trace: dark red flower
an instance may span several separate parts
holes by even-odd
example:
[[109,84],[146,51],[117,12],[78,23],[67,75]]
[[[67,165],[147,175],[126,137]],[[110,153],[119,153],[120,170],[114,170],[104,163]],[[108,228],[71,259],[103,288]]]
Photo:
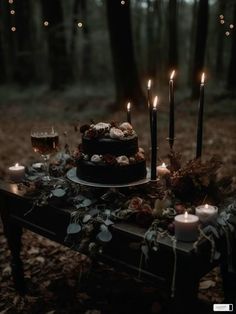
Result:
[[91,138],[89,139],[96,138],[97,137],[97,133],[95,129],[89,129],[90,130],[87,130],[85,135],[87,136],[85,137]]
[[116,157],[112,155],[108,154],[107,154],[102,157],[102,158],[104,162],[108,164],[113,165],[117,163]]
[[84,124],[86,125],[82,125],[80,128],[80,132],[82,133],[86,133],[84,132],[90,129],[90,127],[88,124]]

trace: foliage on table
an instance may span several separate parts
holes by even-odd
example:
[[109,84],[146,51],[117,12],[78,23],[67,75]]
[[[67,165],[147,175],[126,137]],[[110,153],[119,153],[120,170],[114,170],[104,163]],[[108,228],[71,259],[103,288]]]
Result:
[[202,204],[204,201],[209,203],[218,204],[222,202],[226,198],[232,194],[232,179],[228,177],[219,178],[218,173],[222,165],[221,159],[217,156],[214,156],[210,159],[206,161],[202,161],[200,158],[191,160],[184,164],[182,163],[181,154],[173,152],[169,155],[170,163],[170,167],[171,175],[166,180],[167,187],[174,197],[181,200],[183,202],[188,202],[195,205]]

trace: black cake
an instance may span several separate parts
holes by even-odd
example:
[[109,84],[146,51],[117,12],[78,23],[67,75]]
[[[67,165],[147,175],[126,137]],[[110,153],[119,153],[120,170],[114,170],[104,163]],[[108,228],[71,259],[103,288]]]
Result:
[[100,122],[96,124],[81,126],[82,142],[79,147],[79,151],[77,155],[77,177],[83,180],[95,183],[108,184],[125,184],[141,180],[146,178],[146,163],[143,149],[138,147],[138,136],[129,123],[125,122],[119,125]]

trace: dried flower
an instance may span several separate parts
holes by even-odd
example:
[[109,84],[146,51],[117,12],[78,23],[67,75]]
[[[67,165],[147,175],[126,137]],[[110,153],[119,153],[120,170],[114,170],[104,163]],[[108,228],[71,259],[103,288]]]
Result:
[[110,165],[115,165],[117,162],[116,157],[112,155],[108,154],[104,155],[103,154],[102,160],[106,163]]
[[128,208],[130,209],[139,210],[141,209],[141,205],[143,204],[143,199],[139,197],[135,197],[130,200]]
[[80,127],[80,133],[82,133],[82,134],[86,132],[86,131],[90,129],[90,126],[87,124],[83,125]]

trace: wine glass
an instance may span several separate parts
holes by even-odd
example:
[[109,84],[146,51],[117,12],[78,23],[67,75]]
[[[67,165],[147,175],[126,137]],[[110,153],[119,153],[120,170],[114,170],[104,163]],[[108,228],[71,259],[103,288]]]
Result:
[[59,144],[59,136],[57,132],[55,131],[53,127],[37,127],[32,129],[31,134],[31,143],[34,151],[40,154],[44,161],[45,172],[45,176],[43,178],[44,181],[50,181],[49,168],[49,163],[50,156],[51,154],[56,152],[58,148]]

